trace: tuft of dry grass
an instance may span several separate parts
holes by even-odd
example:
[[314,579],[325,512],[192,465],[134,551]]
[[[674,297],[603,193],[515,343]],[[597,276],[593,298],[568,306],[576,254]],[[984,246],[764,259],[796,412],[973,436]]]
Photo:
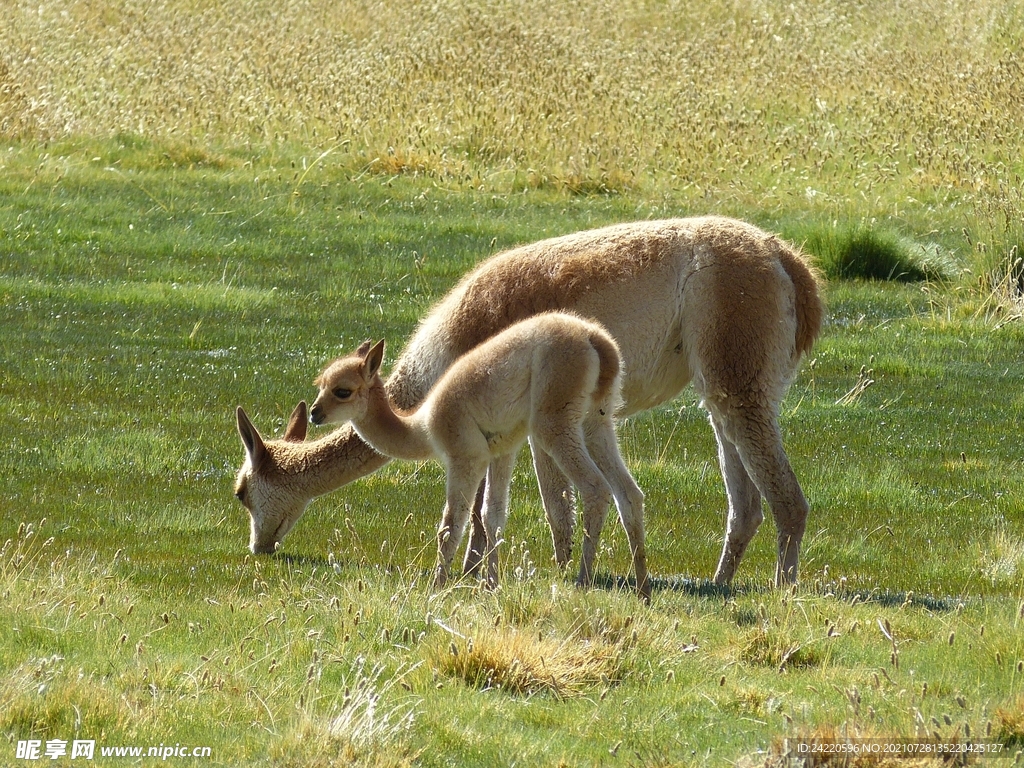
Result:
[[608,686],[618,678],[622,647],[571,635],[563,638],[552,638],[513,628],[483,629],[467,639],[456,638],[436,647],[431,655],[431,664],[441,674],[460,680],[474,688],[499,690],[516,695],[549,694],[560,700],[577,698],[602,685]]
[[54,538],[40,539],[40,531],[48,524],[45,517],[37,522],[21,522],[14,538],[7,539],[0,548],[0,586],[9,587],[13,586],[22,574],[30,572],[39,566],[53,550]]
[[993,176],[991,188],[973,193],[969,196],[972,214],[962,232],[968,251],[967,264],[963,282],[966,289],[961,314],[986,323],[995,330],[1024,318],[1024,257],[1021,250],[1024,246],[1024,195],[1020,174]]
[[366,670],[366,657],[360,656],[356,661],[353,680],[345,685],[343,697],[337,712],[332,715],[329,723],[328,732],[332,738],[343,740],[357,748],[382,742],[386,743],[409,729],[415,718],[415,702],[404,701],[396,704],[388,703],[388,697],[393,695],[402,682],[404,674],[395,675],[382,683],[383,667],[379,666]]
[[792,633],[780,627],[762,625],[749,631],[743,640],[740,651],[740,659],[749,664],[776,669],[781,672],[790,669],[813,667],[821,663],[821,654],[809,643],[796,639]]
[[1015,535],[1002,526],[991,537],[982,554],[982,565],[984,573],[993,583],[1004,581],[1011,582],[1015,579],[1019,579],[1024,570],[1024,537]]
[[1024,318],[1024,260],[1018,254],[1017,245],[1013,245],[1007,255],[1004,261],[998,262],[980,277],[974,319],[982,318],[996,330],[1007,324]]
[[[406,668],[393,675],[385,675],[385,668],[379,664],[368,666],[366,657],[361,655],[353,661],[351,669],[339,691],[325,690],[326,686],[317,685],[309,705],[303,699],[299,721],[276,747],[275,758],[286,763],[292,760],[301,765],[354,766],[380,766],[384,768],[403,768],[415,764],[415,752],[407,748],[408,737],[415,721],[420,700],[399,689],[409,687],[406,679],[418,665]],[[318,698],[332,699],[330,706],[321,703]]]
[[874,373],[874,369],[869,369],[866,365],[862,365],[854,386],[834,402],[836,406],[847,406],[856,404],[863,394],[868,389],[876,383],[873,377]]
[[995,738],[1011,749],[1024,749],[1024,696],[1020,696],[1013,702],[1004,707],[998,708],[995,712],[995,720],[996,728],[994,734]]
[[832,635],[822,633],[816,628],[811,626],[804,611],[791,596],[777,596],[779,610],[775,611],[768,607],[772,602],[758,604],[756,611],[750,608],[742,609],[733,604],[729,606],[730,613],[740,633],[735,644],[735,658],[744,664],[776,670],[781,673],[793,670],[814,668],[823,664],[826,656],[820,648],[820,643]]

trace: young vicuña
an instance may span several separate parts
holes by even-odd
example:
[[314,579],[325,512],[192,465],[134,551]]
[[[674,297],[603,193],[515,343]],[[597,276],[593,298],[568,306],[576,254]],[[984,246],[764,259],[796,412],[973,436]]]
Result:
[[544,313],[516,323],[459,358],[440,378],[418,408],[405,414],[394,410],[379,374],[384,352],[384,340],[371,347],[367,341],[354,353],[331,362],[314,382],[320,390],[309,414],[315,424],[351,422],[360,437],[385,456],[415,460],[439,458],[446,468],[446,505],[438,532],[439,563],[434,586],[444,586],[482,481],[486,480],[481,518],[486,537],[487,583],[493,587],[498,581],[498,547],[506,527],[510,481],[517,452],[528,436],[534,456],[543,451],[575,486],[582,502],[584,533],[578,585],[591,585],[594,577],[593,563],[610,500],[614,500],[631,549],[638,593],[647,600],[650,596],[644,545],[643,496],[621,458],[615,437],[614,412],[621,405],[619,350],[609,334],[596,323],[563,313]]
[[[710,414],[728,499],[725,540],[714,580],[729,584],[748,545],[763,520],[762,496],[767,499],[777,527],[776,583],[794,581],[809,508],[783,447],[778,421],[779,406],[803,354],[811,349],[824,316],[816,276],[796,251],[777,237],[746,223],[720,216],[622,224],[546,240],[496,254],[468,274],[430,311],[398,359],[385,386],[397,409],[412,410],[456,359],[511,324],[544,311],[563,310],[600,322],[618,343],[623,363],[623,417],[673,399],[690,381]],[[302,443],[298,427],[287,432],[284,440],[264,441],[241,410],[237,421],[247,456],[236,480],[236,493],[251,513],[251,550],[272,553],[312,499],[371,472],[388,462],[347,425],[316,441]],[[552,460],[537,451],[534,463],[559,565],[569,561],[574,519],[570,484]],[[475,515],[464,569],[477,571],[484,551],[485,534]]]

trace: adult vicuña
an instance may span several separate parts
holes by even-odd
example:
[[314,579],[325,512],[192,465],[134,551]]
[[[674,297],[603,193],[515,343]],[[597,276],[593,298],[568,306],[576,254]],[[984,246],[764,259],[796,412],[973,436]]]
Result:
[[620,403],[620,354],[611,336],[599,325],[565,313],[543,313],[514,324],[458,359],[441,377],[418,408],[405,414],[394,410],[379,374],[384,352],[384,340],[371,347],[367,341],[353,354],[332,361],[314,381],[320,390],[309,414],[312,423],[352,423],[359,436],[382,454],[395,458],[421,460],[438,457],[446,467],[446,504],[438,531],[438,568],[434,586],[441,587],[448,581],[450,566],[461,540],[480,486],[487,477],[481,517],[486,536],[487,584],[498,584],[498,547],[506,526],[509,490],[516,454],[528,436],[535,456],[539,451],[550,457],[576,488],[582,502],[584,533],[578,585],[592,585],[597,542],[613,497],[630,546],[638,592],[644,600],[650,598],[644,545],[643,496],[620,456],[615,435],[614,414]]
[[[775,236],[743,222],[716,216],[623,224],[525,245],[493,256],[464,277],[427,315],[395,364],[385,388],[398,409],[413,409],[455,359],[518,320],[546,311],[562,309],[599,321],[617,341],[623,360],[623,417],[673,399],[690,380],[711,415],[729,506],[723,550],[714,576],[716,583],[729,583],[762,518],[761,498],[766,496],[777,526],[777,583],[794,580],[809,507],[782,446],[778,409],[802,355],[812,347],[824,314],[815,275],[795,250]],[[251,513],[251,550],[271,553],[299,518],[310,500],[375,470],[387,462],[346,426],[312,443],[296,442],[298,431],[286,432],[286,439],[264,442],[241,411],[238,424],[247,455],[237,477],[236,492]],[[553,463],[541,451],[533,458],[554,542],[556,561],[563,565],[569,559],[573,520],[569,483]],[[478,569],[486,538],[476,517],[465,561],[466,571]]]

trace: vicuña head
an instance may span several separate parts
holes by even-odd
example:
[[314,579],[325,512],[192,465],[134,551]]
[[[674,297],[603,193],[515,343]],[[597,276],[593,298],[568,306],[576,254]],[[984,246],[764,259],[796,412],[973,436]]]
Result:
[[310,410],[310,421],[314,424],[339,424],[357,420],[366,414],[369,402],[370,390],[374,385],[384,386],[378,375],[384,352],[384,339],[374,345],[367,339],[354,353],[332,361],[313,382],[319,389],[319,393]]
[[295,408],[289,420],[283,439],[265,442],[240,405],[236,410],[237,427],[246,453],[246,460],[237,474],[234,494],[249,512],[251,525],[250,548],[253,553],[262,554],[272,553],[304,511],[311,498],[306,483],[286,481],[302,464],[297,455],[302,452],[306,435],[306,404],[303,400]]
[[425,422],[428,410],[413,414],[402,414],[393,409],[379,373],[384,355],[385,342],[381,339],[376,345],[367,340],[352,354],[337,359],[328,365],[314,382],[320,389],[310,413],[310,420],[315,424],[351,422],[360,436],[382,454],[395,458],[418,460],[430,459],[439,453],[431,445]]

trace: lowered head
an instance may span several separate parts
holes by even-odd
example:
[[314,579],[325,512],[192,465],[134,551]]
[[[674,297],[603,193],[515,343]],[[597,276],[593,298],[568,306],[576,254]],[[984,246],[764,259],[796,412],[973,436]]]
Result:
[[249,512],[251,525],[250,548],[254,554],[272,554],[285,536],[301,516],[312,497],[294,482],[289,480],[292,474],[285,467],[288,452],[296,444],[302,444],[306,436],[306,404],[303,400],[294,409],[282,440],[264,441],[240,405],[236,410],[237,427],[247,457],[236,477],[235,495]]

